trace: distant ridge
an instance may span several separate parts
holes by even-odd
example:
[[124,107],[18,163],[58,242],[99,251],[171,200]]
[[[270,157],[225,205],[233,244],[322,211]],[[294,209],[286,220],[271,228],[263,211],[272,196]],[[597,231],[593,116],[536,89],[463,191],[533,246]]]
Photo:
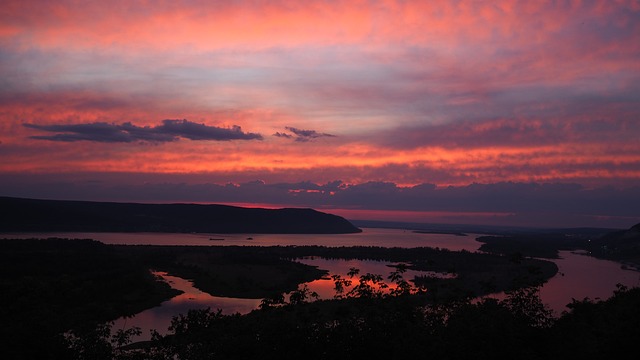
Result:
[[291,208],[275,209],[249,208],[221,205],[175,204],[152,204],[28,199],[8,197],[0,197],[0,231],[9,232],[51,232],[58,231],[81,232],[150,232],[243,233],[330,234],[362,232],[361,230],[342,217],[317,211],[312,209]]
[[[619,231],[621,229],[591,227],[557,228],[530,227],[522,226],[489,225],[467,224],[451,224],[429,223],[369,220],[350,220],[354,225],[363,228],[380,228],[399,229],[437,233],[459,234],[464,233],[499,235],[548,234],[570,234],[574,235],[598,237],[611,232]],[[636,225],[640,232],[640,224]]]
[[627,253],[631,251],[636,253],[636,255],[640,256],[640,223],[639,223],[626,230],[613,231],[594,241],[592,244],[607,248],[609,252],[623,252]]

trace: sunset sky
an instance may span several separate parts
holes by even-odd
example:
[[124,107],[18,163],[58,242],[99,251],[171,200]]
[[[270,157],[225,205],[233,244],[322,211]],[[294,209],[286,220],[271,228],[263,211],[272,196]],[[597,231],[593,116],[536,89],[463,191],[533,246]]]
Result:
[[4,0],[0,9],[0,196],[106,201],[219,203],[272,207],[310,207],[356,219],[557,227],[590,226],[626,228],[640,222],[640,1],[27,1]]

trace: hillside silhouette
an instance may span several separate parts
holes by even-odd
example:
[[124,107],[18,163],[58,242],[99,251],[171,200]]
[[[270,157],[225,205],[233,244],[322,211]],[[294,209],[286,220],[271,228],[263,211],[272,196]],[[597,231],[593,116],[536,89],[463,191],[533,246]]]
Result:
[[330,234],[341,233],[354,233],[362,231],[342,217],[317,211],[312,209],[292,208],[275,209],[249,208],[221,205],[179,204],[153,204],[75,201],[43,200],[7,197],[0,197],[0,231],[11,232],[34,232],[57,231],[90,232],[149,232],[244,233]]
[[622,230],[610,232],[599,238],[592,240],[586,248],[590,251],[591,255],[598,257],[631,264],[635,267],[640,268],[640,223],[639,223],[626,230]]

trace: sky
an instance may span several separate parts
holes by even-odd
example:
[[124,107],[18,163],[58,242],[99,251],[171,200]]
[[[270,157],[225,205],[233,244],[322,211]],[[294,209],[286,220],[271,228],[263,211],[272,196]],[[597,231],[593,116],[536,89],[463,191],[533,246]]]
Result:
[[5,0],[0,8],[0,196],[97,201],[218,203],[266,207],[309,207],[355,219],[545,227],[632,227],[640,218],[640,1],[67,1]]

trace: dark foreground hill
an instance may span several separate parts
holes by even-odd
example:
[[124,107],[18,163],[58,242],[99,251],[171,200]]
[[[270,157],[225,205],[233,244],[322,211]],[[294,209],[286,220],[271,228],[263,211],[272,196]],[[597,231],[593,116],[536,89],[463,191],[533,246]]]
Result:
[[292,234],[315,233],[353,233],[362,231],[342,217],[307,209],[288,208],[280,209],[246,208],[220,205],[176,204],[150,204],[74,201],[42,200],[4,197],[0,197],[0,231],[9,232],[28,232],[61,231],[86,232],[186,232],[209,233],[288,233]]
[[627,230],[614,231],[594,240],[589,242],[587,248],[593,256],[629,263],[634,264],[634,266],[640,268],[640,222]]

